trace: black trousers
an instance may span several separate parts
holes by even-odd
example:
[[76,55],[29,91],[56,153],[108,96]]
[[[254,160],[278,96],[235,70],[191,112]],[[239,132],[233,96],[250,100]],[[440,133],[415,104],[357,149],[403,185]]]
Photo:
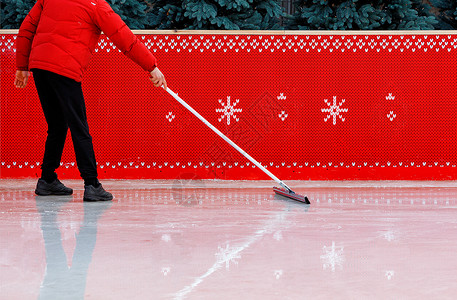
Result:
[[45,149],[42,166],[42,179],[53,177],[57,178],[55,171],[60,164],[68,129],[70,129],[72,139],[78,168],[81,176],[86,182],[96,180],[97,176],[97,169],[92,140],[87,121],[85,103],[81,86],[81,83],[69,78],[48,71],[37,69],[32,69],[33,74],[36,87],[44,114],[48,127]]

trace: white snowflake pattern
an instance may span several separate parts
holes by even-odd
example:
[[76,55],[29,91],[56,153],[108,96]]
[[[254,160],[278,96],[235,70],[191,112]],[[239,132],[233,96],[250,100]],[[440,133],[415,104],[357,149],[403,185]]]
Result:
[[221,104],[223,108],[220,108],[216,109],[216,112],[223,113],[220,118],[218,118],[219,122],[220,122],[226,117],[227,121],[227,125],[230,125],[231,120],[232,116],[238,123],[239,119],[235,113],[243,112],[241,108],[235,108],[235,106],[239,103],[239,99],[236,99],[235,103],[231,104],[231,100],[229,95],[227,98],[227,102],[225,104],[222,99],[218,100],[220,104]]
[[163,234],[161,238],[161,240],[167,242],[171,241],[171,236],[168,234]]
[[280,231],[278,231],[274,233],[273,238],[277,241],[281,241],[283,238],[282,232]]
[[329,114],[324,118],[325,123],[326,122],[331,118],[329,117],[333,117],[333,125],[336,125],[337,117],[341,119],[344,123],[345,119],[341,114],[343,112],[348,112],[348,108],[341,108],[341,107],[345,101],[345,99],[342,99],[337,105],[337,97],[333,95],[333,104],[332,104],[327,100],[329,99],[324,99],[324,102],[327,104],[328,108],[322,108],[321,111]]
[[396,236],[394,231],[388,230],[390,231],[386,231],[388,232],[383,233],[383,237],[388,241],[390,242],[396,239]]
[[161,270],[163,275],[166,276],[170,273],[171,269],[170,267],[162,267],[162,268]]
[[[392,122],[397,116],[394,112],[395,111],[389,111],[389,114],[387,114],[387,118]],[[393,93],[389,93],[387,97],[386,95],[386,100],[391,101],[395,100],[395,96],[393,96]]]
[[239,253],[241,249],[237,248],[233,248],[231,247],[227,244],[225,248],[218,246],[218,251],[215,255],[218,263],[224,263],[224,261],[226,265],[226,269],[229,270],[230,263],[238,264],[237,258],[238,259],[242,258],[241,257]]
[[166,115],[166,119],[170,122],[172,122],[172,121],[175,117],[176,116],[172,113],[174,112],[170,112]]
[[288,115],[285,111],[281,111],[280,115],[279,113],[278,116],[282,121],[286,121],[285,120],[288,116]]
[[331,268],[332,272],[336,272],[335,271],[336,266],[342,267],[342,265],[345,259],[344,258],[344,247],[341,246],[337,247],[335,246],[335,242],[332,241],[332,246],[329,247],[325,246],[323,248],[324,255],[319,256],[323,262],[323,269],[326,270],[327,268]]
[[390,111],[388,115],[387,113],[387,118],[392,122],[397,116],[393,111]]
[[391,280],[395,274],[395,271],[391,270],[387,270],[389,271],[385,271],[385,277],[389,280]]

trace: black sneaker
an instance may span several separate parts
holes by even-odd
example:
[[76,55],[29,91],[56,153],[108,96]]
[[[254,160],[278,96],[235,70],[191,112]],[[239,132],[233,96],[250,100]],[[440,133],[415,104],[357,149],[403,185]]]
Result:
[[52,183],[48,183],[43,179],[39,178],[35,191],[35,195],[36,194],[40,196],[57,195],[70,195],[74,194],[72,189],[67,187],[61,183],[58,179],[54,180]]
[[105,191],[101,184],[97,187],[97,188],[92,185],[85,185],[84,188],[85,188],[83,201],[109,201],[113,199],[113,195],[109,192]]

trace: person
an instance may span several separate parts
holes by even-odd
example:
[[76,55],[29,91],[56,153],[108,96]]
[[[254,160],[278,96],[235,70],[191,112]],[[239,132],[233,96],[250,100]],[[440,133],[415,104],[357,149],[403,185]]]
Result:
[[48,128],[40,176],[35,191],[36,195],[71,195],[74,191],[62,184],[57,177],[56,170],[60,163],[68,129],[70,129],[78,169],[84,181],[84,201],[108,201],[113,199],[112,194],[106,191],[98,180],[96,161],[92,140],[87,121],[85,103],[81,86],[83,75],[102,32],[127,56],[147,72],[154,86],[166,88],[167,84],[164,76],[157,66],[157,60],[114,11],[105,0],[38,0],[20,26],[16,42],[16,75],[14,83],[17,88],[24,88],[27,84],[31,71],[33,73],[34,81]]

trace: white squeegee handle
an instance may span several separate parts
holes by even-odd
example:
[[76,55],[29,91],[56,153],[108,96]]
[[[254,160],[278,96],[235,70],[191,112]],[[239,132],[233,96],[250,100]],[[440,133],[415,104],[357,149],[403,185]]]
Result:
[[255,165],[271,178],[284,188],[293,193],[293,191],[284,183],[253,158],[220,131],[210,123],[189,105],[175,93],[171,89],[167,87],[166,91],[191,112],[211,129],[240,153]]

